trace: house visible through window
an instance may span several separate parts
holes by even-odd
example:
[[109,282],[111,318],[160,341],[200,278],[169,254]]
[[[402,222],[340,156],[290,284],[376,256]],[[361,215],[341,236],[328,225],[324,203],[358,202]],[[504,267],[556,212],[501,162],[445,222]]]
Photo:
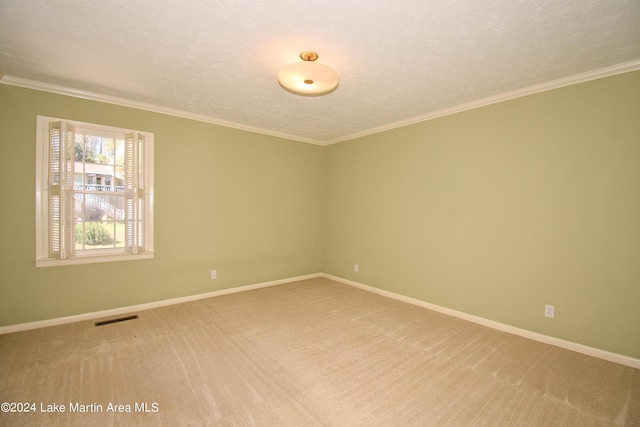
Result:
[[44,266],[148,258],[153,256],[153,134],[149,133],[44,117],[38,117],[36,177],[36,266]]

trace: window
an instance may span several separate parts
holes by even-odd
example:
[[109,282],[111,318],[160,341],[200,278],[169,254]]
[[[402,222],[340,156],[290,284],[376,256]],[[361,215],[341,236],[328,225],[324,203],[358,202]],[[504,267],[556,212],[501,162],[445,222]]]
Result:
[[38,116],[36,144],[36,267],[153,258],[153,133],[122,129],[67,120]]

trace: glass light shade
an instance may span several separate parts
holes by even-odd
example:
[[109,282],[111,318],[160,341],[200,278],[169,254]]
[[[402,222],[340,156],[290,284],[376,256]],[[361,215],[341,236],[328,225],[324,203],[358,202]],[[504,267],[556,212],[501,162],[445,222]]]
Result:
[[286,90],[297,95],[308,96],[319,96],[327,94],[335,90],[338,86],[339,82],[339,78],[336,72],[329,67],[312,61],[302,61],[290,64],[282,68],[278,75],[278,80],[281,86]]

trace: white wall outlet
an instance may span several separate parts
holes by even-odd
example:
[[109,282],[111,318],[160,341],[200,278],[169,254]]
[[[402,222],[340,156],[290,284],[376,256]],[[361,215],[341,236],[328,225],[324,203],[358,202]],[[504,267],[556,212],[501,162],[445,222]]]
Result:
[[555,307],[552,305],[545,305],[545,317],[550,318],[554,318],[555,312]]
[[210,275],[212,280],[216,279],[217,277],[217,271],[215,270],[211,270]]
[[359,266],[358,264],[354,264],[354,270],[355,272],[359,272]]

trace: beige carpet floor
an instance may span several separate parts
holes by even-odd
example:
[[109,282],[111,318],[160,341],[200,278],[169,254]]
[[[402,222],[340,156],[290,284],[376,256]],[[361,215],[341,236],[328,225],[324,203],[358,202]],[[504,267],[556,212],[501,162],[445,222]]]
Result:
[[[30,413],[0,413],[1,426],[74,425],[262,426],[640,426],[640,370],[605,361],[514,336],[325,279],[320,278],[138,312],[138,319],[96,327],[92,320],[0,336],[0,402],[15,402],[11,409],[30,409]],[[66,412],[42,412],[62,408]]]

